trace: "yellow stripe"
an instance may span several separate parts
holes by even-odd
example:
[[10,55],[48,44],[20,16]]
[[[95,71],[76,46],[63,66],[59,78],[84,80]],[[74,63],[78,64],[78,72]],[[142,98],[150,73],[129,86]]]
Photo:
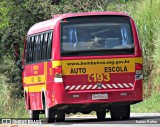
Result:
[[139,58],[116,58],[112,59],[99,59],[81,60],[64,60],[62,61],[63,75],[69,75],[86,74],[105,73],[118,73],[131,72],[135,72],[135,62],[141,62],[141,59]]
[[42,90],[46,91],[46,85],[37,85],[33,86],[27,86],[24,88],[26,92],[41,92]]
[[135,63],[139,63],[142,64],[142,57],[139,57],[135,58]]
[[24,87],[24,91],[27,92],[28,92],[28,87]]
[[[62,66],[63,68],[63,75],[68,75],[85,74],[90,74],[101,73],[105,73],[105,69],[106,70],[110,68],[114,68],[118,67],[121,68],[122,71],[117,72],[108,72],[111,73],[122,73],[125,67],[127,68],[127,71],[125,72],[134,72],[135,70],[135,63],[139,63],[142,64],[142,57],[138,57],[136,58],[124,58],[106,59],[100,59],[82,60],[63,60],[62,62],[60,61],[52,61],[52,67],[54,68],[58,66]],[[32,76],[27,77],[23,78],[23,83],[27,84],[31,84],[44,83],[46,82],[47,74],[47,62],[45,62],[44,65],[44,75]],[[84,73],[82,73],[82,70],[80,70],[84,68],[85,70],[86,68],[86,72]],[[78,73],[71,73],[75,71],[75,70],[77,71],[78,69]],[[129,63],[124,62],[126,61],[129,61]],[[103,62],[107,63],[108,64],[103,64]],[[92,62],[91,64],[87,64],[90,62]],[[99,62],[99,64],[96,63]],[[81,64],[82,63],[84,64]]]
[[52,68],[54,68],[62,65],[61,61],[52,61]]
[[37,76],[31,76],[23,78],[23,83],[28,84],[33,84],[42,83],[46,82],[45,75],[39,75]]

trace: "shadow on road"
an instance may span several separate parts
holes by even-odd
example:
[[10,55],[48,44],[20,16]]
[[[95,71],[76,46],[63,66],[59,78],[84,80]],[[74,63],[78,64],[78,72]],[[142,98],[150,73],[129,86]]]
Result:
[[[160,124],[160,116],[151,116],[153,117],[146,116],[148,117],[144,116],[142,117],[132,117],[128,120],[120,120],[114,121],[110,119],[112,118],[106,118],[105,121],[98,121],[98,119],[94,118],[66,118],[65,122],[58,122],[58,123],[56,122],[51,124],[63,125],[72,124],[106,124],[104,123],[111,124],[140,124],[137,122],[146,122],[148,124],[150,121],[150,124],[153,124],[154,121],[154,124],[158,124],[156,123]],[[144,124],[146,123],[141,123]]]

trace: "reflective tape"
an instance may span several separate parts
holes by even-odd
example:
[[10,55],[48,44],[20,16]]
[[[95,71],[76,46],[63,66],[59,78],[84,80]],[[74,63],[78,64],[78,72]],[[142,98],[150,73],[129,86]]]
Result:
[[94,84],[84,85],[72,85],[68,86],[70,85],[65,86],[65,89],[68,90],[89,90],[104,89],[121,89],[132,88],[135,86],[131,83],[119,83],[117,84],[96,84],[92,85]]

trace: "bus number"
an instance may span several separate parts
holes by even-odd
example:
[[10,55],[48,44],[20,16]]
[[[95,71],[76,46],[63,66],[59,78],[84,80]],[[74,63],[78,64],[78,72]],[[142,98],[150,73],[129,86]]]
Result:
[[110,81],[110,77],[109,73],[104,73],[106,74],[97,73],[99,74],[89,74],[88,77],[88,81],[91,82],[98,82],[107,81],[105,82]]

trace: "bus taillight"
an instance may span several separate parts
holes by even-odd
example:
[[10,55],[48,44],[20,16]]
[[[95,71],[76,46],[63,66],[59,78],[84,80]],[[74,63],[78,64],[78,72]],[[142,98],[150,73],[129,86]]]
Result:
[[57,66],[54,70],[54,82],[63,82],[62,77],[62,67],[60,65],[58,68]]
[[141,80],[143,77],[143,73],[142,75],[143,68],[142,64],[136,63],[135,68],[136,77],[135,75],[136,79],[137,80]]

